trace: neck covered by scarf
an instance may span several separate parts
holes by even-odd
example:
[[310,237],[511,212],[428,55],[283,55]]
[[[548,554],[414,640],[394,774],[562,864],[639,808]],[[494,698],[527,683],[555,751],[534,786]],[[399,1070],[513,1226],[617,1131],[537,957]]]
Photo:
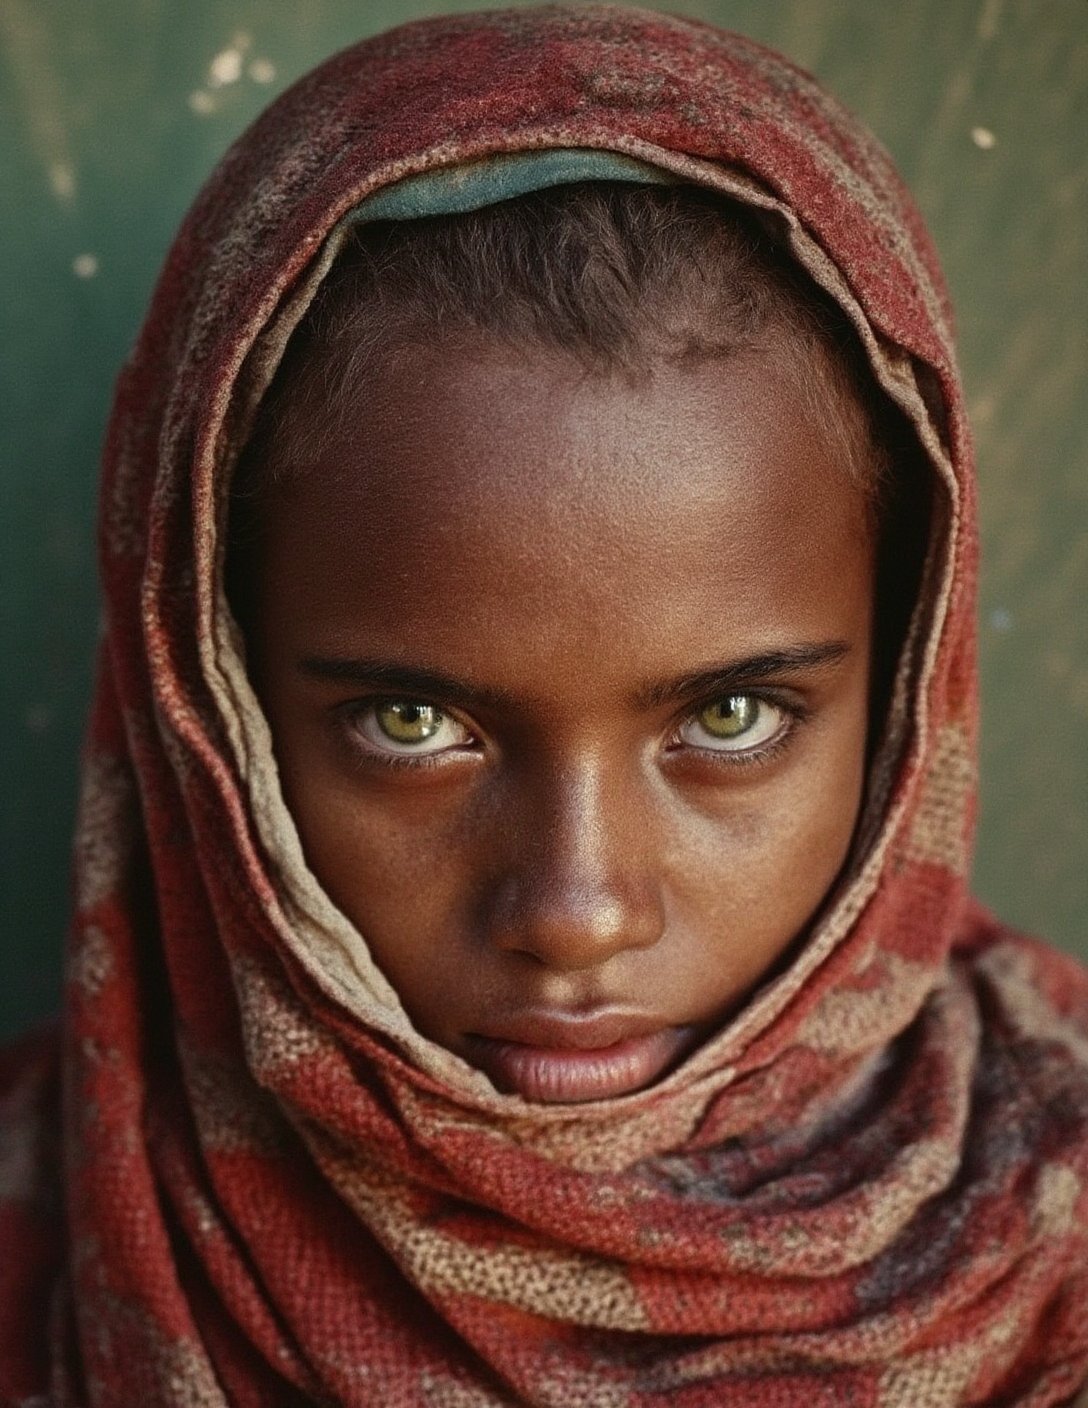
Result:
[[[1088,1380],[1088,983],[1074,963],[1001,928],[966,897],[974,801],[976,528],[971,452],[941,279],[921,222],[881,149],[802,72],[750,41],[689,21],[623,8],[553,6],[421,22],[344,51],[286,93],[229,152],[180,230],[118,392],[107,443],[100,530],[107,621],[85,761],[63,1039],[28,1043],[0,1061],[0,1401],[112,1408],[276,1408],[296,1404],[613,1408],[855,1404],[862,1408],[1069,1404]],[[854,323],[878,382],[915,427],[936,500],[926,565],[850,867],[800,952],[717,1036],[651,1089],[596,1104],[536,1106],[508,1094],[415,1031],[365,947],[305,866],[222,592],[226,482],[283,349],[360,210],[408,215],[466,203],[615,171],[699,183],[748,204]]]

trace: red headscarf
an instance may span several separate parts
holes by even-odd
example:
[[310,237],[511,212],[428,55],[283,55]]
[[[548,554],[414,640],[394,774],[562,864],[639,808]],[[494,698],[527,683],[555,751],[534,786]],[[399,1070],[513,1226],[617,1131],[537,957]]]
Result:
[[[977,551],[971,453],[943,286],[922,224],[882,150],[806,75],[753,42],[690,21],[628,9],[551,6],[410,24],[339,54],[284,95],[230,151],[182,226],[116,395],[100,507],[107,623],[86,755],[63,1042],[27,1046],[0,1065],[0,1397],[99,1408],[324,1404],[613,1408],[854,1404],[864,1408],[1067,1404],[1088,1378],[1088,981],[1074,963],[999,927],[965,897],[974,794],[974,582]],[[855,324],[879,383],[912,422],[932,473],[936,507],[922,584],[850,869],[796,959],[672,1075],[644,1092],[587,1105],[534,1105],[507,1094],[414,1030],[364,944],[306,869],[222,591],[226,480],[284,345],[335,253],[339,222],[369,194],[416,173],[556,147],[618,152],[748,202]],[[64,1094],[62,1187],[50,1114],[58,1063]]]

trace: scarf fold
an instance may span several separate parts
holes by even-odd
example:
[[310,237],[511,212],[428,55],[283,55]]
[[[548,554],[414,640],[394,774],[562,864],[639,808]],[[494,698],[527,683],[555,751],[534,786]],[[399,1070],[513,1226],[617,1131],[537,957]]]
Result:
[[[230,150],[182,224],[118,390],[107,439],[99,528],[106,624],[84,764],[63,1036],[26,1043],[0,1060],[0,1401],[72,1408],[279,1408],[305,1404],[620,1408],[858,1404],[860,1408],[1070,1404],[1088,1380],[1088,980],[1076,963],[1002,927],[967,897],[974,808],[976,515],[972,455],[945,291],[922,223],[883,150],[809,76],[752,41],[691,21],[623,7],[545,6],[413,23],[343,51],[287,91]],[[799,954],[712,1039],[653,1087],[616,1100],[543,1107],[510,1095],[417,1032],[356,932],[307,870],[222,590],[228,477],[287,342],[355,220],[468,208],[548,183],[621,178],[696,182],[748,205],[853,322],[879,384],[914,426],[936,500],[927,558],[851,863]],[[52,1129],[64,1129],[59,1188]]]

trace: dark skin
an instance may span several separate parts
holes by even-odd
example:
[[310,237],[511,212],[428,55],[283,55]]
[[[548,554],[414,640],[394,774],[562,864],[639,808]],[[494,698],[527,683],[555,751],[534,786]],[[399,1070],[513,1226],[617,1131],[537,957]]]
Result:
[[844,464],[845,448],[804,409],[772,347],[690,364],[659,363],[643,377],[590,373],[560,353],[493,346],[484,339],[457,353],[419,346],[372,375],[343,434],[317,465],[290,464],[264,501],[248,636],[253,681],[270,723],[285,795],[316,878],[359,930],[419,1031],[528,1100],[576,1101],[622,1095],[657,1080],[712,1031],[791,953],[834,885],[850,847],[864,782],[873,625],[874,537],[864,495]]

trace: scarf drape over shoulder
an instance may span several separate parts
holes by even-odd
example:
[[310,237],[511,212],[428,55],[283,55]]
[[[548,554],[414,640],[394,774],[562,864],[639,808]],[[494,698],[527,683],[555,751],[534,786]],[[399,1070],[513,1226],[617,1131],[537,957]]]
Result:
[[[0,1062],[0,1400],[104,1408],[316,1404],[614,1408],[854,1404],[861,1408],[1068,1404],[1088,1381],[1088,983],[1075,963],[1001,928],[966,897],[974,803],[976,514],[971,450],[944,289],[926,232],[883,151],[806,74],[751,41],[690,21],[626,8],[553,6],[413,23],[340,53],[284,94],[230,150],[182,225],[118,389],[106,449],[99,530],[106,624],[84,766],[63,1037],[27,1043]],[[921,588],[850,868],[798,955],[712,1040],[651,1089],[590,1105],[534,1105],[495,1091],[485,1077],[417,1034],[356,933],[307,871],[222,591],[227,482],[264,388],[360,205],[380,192],[401,213],[463,183],[502,194],[525,153],[548,153],[561,181],[616,163],[716,189],[749,205],[855,325],[877,379],[916,430],[936,505]]]

